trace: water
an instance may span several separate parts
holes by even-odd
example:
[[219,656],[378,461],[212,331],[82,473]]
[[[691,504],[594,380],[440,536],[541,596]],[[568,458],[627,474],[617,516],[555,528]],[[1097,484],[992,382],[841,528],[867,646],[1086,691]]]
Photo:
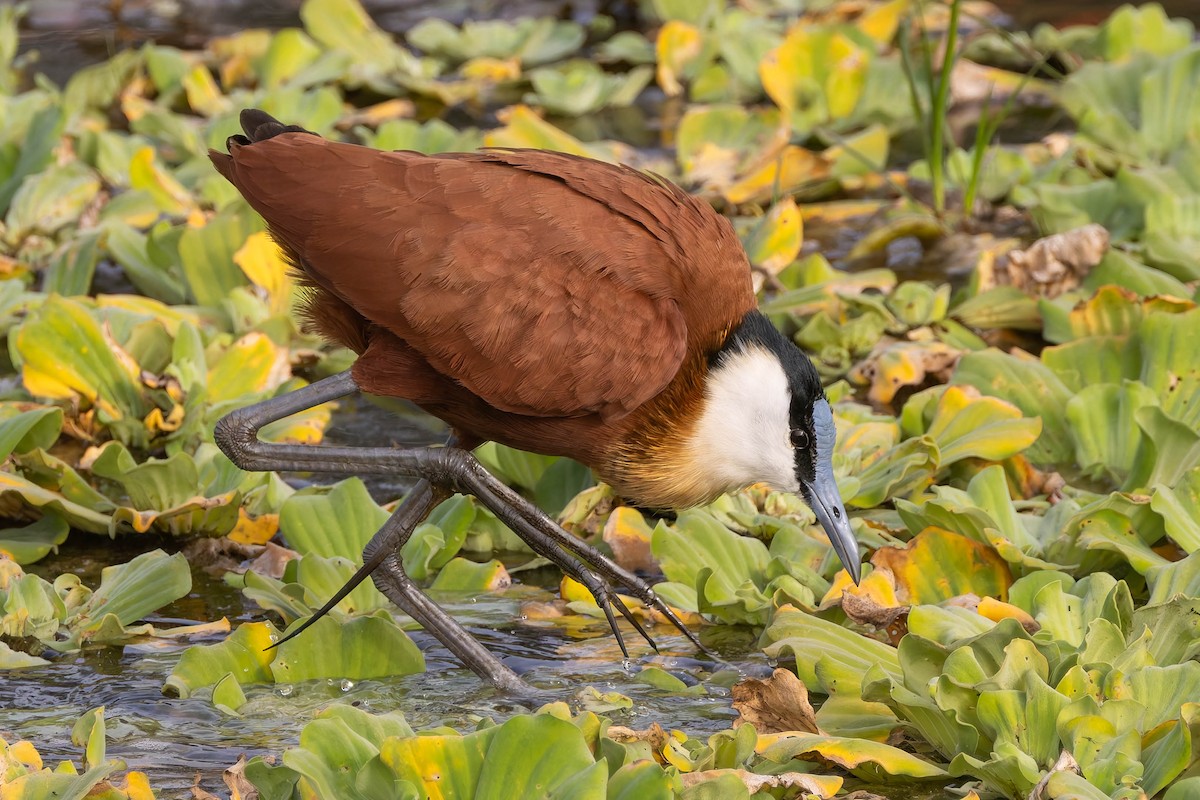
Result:
[[[633,659],[625,663],[605,623],[572,617],[570,629],[544,621],[522,621],[522,602],[552,600],[561,574],[551,568],[521,572],[520,582],[504,592],[474,597],[434,597],[494,654],[544,693],[531,699],[500,696],[455,661],[436,640],[414,626],[406,625],[428,661],[425,674],[352,682],[335,679],[284,686],[246,686],[247,703],[234,718],[214,708],[207,689],[188,699],[167,698],[160,690],[186,645],[220,642],[221,633],[184,642],[154,640],[121,648],[100,648],[64,658],[48,666],[6,673],[0,679],[0,731],[10,740],[32,740],[48,766],[70,758],[78,764],[83,750],[70,741],[71,728],[81,714],[97,706],[106,706],[109,757],[124,759],[129,768],[146,772],[161,798],[185,798],[196,781],[207,791],[222,794],[221,774],[241,756],[276,754],[296,744],[302,726],[327,704],[346,701],[375,714],[400,710],[416,729],[447,725],[466,731],[484,717],[499,721],[554,700],[573,700],[580,687],[619,692],[635,700],[632,711],[606,713],[615,723],[641,729],[654,722],[701,737],[729,727],[734,717],[727,690],[738,674],[768,675],[771,665],[755,644],[754,631],[716,625],[701,631],[702,640],[728,663],[723,665],[698,654],[682,635],[663,625],[651,629],[663,655],[655,654],[628,625],[621,624]],[[28,569],[47,578],[71,570],[94,588],[105,565],[122,562],[154,546],[174,551],[180,543],[166,538],[128,536],[114,541],[76,531],[61,551]],[[268,616],[221,581],[194,567],[192,592],[147,620],[166,627],[228,618],[233,626]],[[667,696],[633,680],[637,670],[652,664],[677,674],[688,683],[703,682],[708,692],[704,697]],[[380,426],[385,412],[366,404],[335,425],[347,439]],[[405,431],[410,438],[423,435],[416,426]],[[381,495],[391,490],[386,486],[375,486]]]

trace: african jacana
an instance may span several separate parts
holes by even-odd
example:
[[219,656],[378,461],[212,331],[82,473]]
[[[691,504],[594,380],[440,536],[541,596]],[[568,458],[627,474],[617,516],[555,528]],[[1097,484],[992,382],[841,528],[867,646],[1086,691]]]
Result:
[[[262,217],[308,289],[302,315],[324,337],[359,354],[350,370],[289,394],[234,412],[217,423],[216,441],[235,464],[246,470],[391,471],[423,479],[368,547],[356,582],[371,573],[379,587],[481,676],[502,688],[520,688],[521,681],[417,589],[404,573],[397,549],[438,500],[453,490],[472,493],[538,551],[589,587],[617,632],[610,605],[634,621],[608,584],[615,582],[674,618],[646,584],[570,534],[483,469],[468,450],[488,439],[525,450],[571,457],[589,466],[627,500],[648,508],[685,508],[757,481],[805,496],[851,576],[859,578],[858,549],[834,480],[831,460],[835,437],[832,413],[814,365],[756,309],[749,263],[729,221],[665,179],[585,158],[536,150],[495,150],[435,155],[377,150],[330,141],[250,108],[240,115],[245,134],[228,139],[229,154],[210,151],[211,161]],[[256,436],[263,424],[357,390],[408,399],[450,424],[454,446],[416,449],[319,447],[263,443]]]

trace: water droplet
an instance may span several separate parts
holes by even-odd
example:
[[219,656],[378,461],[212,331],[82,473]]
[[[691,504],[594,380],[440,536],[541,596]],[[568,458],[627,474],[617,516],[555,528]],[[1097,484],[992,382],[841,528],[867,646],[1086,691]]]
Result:
[[342,679],[340,683],[340,689],[344,692],[348,692],[354,688],[354,682],[348,679]]
[[294,690],[294,686],[283,684],[285,685],[278,685],[276,688],[276,692],[279,696],[284,697],[288,697],[292,694]]

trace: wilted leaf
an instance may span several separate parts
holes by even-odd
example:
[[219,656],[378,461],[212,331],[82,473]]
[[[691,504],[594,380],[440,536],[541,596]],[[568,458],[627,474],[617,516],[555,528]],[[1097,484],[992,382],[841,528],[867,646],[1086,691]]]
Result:
[[791,758],[804,758],[813,757],[845,769],[857,771],[876,780],[887,779],[883,776],[915,778],[940,778],[946,776],[946,772],[938,766],[894,747],[866,740],[808,734],[782,734],[761,736],[757,748],[761,756],[780,763]]
[[1041,239],[1025,250],[1012,250],[1007,255],[1008,262],[1007,275],[1013,285],[1025,292],[1053,298],[1077,287],[1092,268],[1099,264],[1108,249],[1109,233],[1102,225],[1091,224]]
[[989,546],[938,528],[928,528],[916,535],[906,548],[879,548],[871,559],[877,569],[889,569],[896,576],[897,588],[911,604],[937,603],[959,595],[972,594],[1005,598],[1012,579],[1007,563]]
[[799,731],[813,733],[822,733],[816,723],[814,710],[809,700],[806,688],[796,675],[788,670],[776,669],[768,679],[745,678],[732,688],[733,708],[739,712],[738,724],[750,723],[760,735],[788,731]]

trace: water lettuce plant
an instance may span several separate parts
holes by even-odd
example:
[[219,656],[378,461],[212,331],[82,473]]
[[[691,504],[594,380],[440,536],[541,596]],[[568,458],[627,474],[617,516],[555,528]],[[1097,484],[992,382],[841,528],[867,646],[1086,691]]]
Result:
[[[191,51],[159,42],[121,50],[56,85],[18,52],[20,8],[0,7],[0,327],[5,342],[0,414],[0,662],[7,680],[37,682],[78,655],[119,647],[177,702],[233,724],[300,728],[299,741],[230,771],[230,797],[513,797],[673,798],[823,797],[920,781],[924,790],[1011,797],[1187,797],[1196,791],[1197,599],[1200,595],[1200,382],[1195,363],[1200,192],[1194,27],[1151,4],[1123,7],[1100,25],[1003,33],[956,3],[641,0],[634,29],[609,19],[426,20],[394,37],[353,0],[305,0],[297,28],[237,31]],[[635,702],[602,689],[528,713],[514,706],[451,729],[334,702],[314,719],[263,722],[261,700],[310,681],[432,680],[402,618],[368,580],[297,641],[265,648],[306,621],[352,573],[391,500],[354,478],[330,486],[306,476],[240,473],[212,445],[211,426],[223,413],[345,368],[353,357],[308,335],[292,314],[300,290],[258,218],[206,162],[250,105],[316,132],[381,148],[439,152],[484,146],[549,148],[653,170],[701,195],[730,217],[747,250],[766,314],[815,357],[835,412],[837,481],[868,559],[862,586],[852,586],[800,500],[754,487],[668,519],[626,507],[577,463],[486,445],[476,453],[490,470],[629,568],[657,577],[656,590],[721,650],[737,630],[762,631],[758,649],[796,674],[773,706],[795,729],[768,726],[735,701],[743,723],[699,738],[674,718],[639,731],[619,725]],[[560,640],[567,661],[603,614],[580,586],[508,588],[539,565],[504,526],[469,499],[450,497],[403,547],[407,571],[443,599],[496,595]],[[251,619],[167,628],[153,615],[193,591],[185,556],[152,550],[87,581],[29,564],[113,535],[171,549],[205,536],[249,561],[265,541],[287,564],[246,563],[225,574]],[[30,742],[0,743],[0,795],[153,798],[148,778],[106,757],[104,711],[91,711],[74,730],[86,763],[47,771]],[[720,699],[732,676],[699,659],[642,668],[629,683],[674,697]],[[268,439],[310,444],[338,436],[333,409],[323,408],[268,426]],[[1030,277],[1037,236],[1058,233],[1074,264],[1063,282]],[[1024,111],[1055,108],[1073,128],[1044,138],[1021,127]],[[961,216],[929,213],[955,204],[954,190],[983,199]],[[1088,254],[1068,250],[1093,232]],[[989,141],[1004,118],[1005,144]],[[626,600],[649,626],[655,615]]]

